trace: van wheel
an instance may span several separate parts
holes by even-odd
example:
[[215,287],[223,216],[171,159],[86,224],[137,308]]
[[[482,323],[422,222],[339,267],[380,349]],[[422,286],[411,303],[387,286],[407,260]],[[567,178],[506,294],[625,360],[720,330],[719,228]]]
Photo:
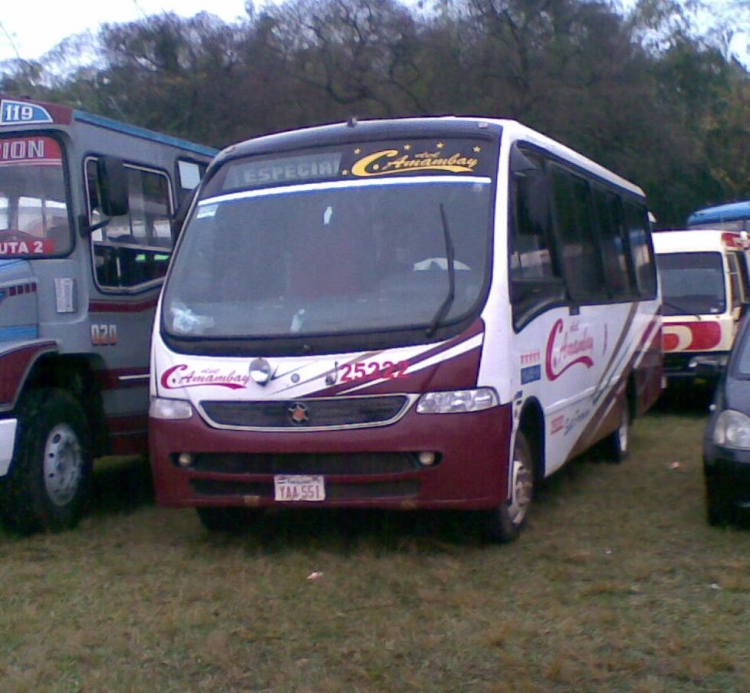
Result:
[[15,452],[10,473],[4,486],[3,511],[5,522],[11,530],[24,534],[45,530],[60,530],[74,527],[82,517],[90,496],[93,464],[90,448],[86,416],[80,403],[73,395],[61,389],[46,388],[30,392],[21,402],[18,412],[18,427]]
[[485,527],[488,538],[492,541],[500,543],[506,543],[517,539],[527,519],[532,502],[535,484],[533,455],[527,439],[523,431],[517,431],[511,463],[509,488],[510,498],[502,503],[498,508],[487,513],[485,519]]
[[603,440],[603,450],[604,454],[608,460],[614,463],[621,463],[629,456],[630,452],[631,417],[629,404],[626,399],[621,409],[620,420],[620,426]]

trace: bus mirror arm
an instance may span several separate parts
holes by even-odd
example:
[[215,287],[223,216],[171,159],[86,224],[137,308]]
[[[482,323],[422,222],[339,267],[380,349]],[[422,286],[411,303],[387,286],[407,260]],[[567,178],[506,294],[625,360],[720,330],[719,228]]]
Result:
[[86,214],[81,214],[79,217],[79,232],[82,238],[88,237],[95,231],[104,227],[111,222],[111,217],[107,217],[94,224],[91,224]]

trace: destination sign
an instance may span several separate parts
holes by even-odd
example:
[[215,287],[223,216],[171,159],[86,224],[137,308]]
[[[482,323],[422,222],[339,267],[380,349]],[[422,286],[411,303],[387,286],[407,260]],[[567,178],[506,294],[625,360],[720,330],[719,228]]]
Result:
[[399,142],[365,142],[345,148],[329,149],[314,153],[308,150],[295,156],[286,155],[278,158],[248,159],[232,161],[227,166],[228,170],[221,186],[223,190],[232,190],[330,180],[379,178],[414,175],[468,175],[491,176],[497,149],[491,141],[475,141],[444,139],[424,139]]
[[62,157],[60,145],[53,138],[41,136],[29,136],[4,139],[0,138],[0,166],[40,164],[61,165]]
[[227,177],[225,187],[229,188],[246,187],[255,187],[278,183],[294,183],[313,180],[330,179],[338,176],[341,158],[341,154],[337,152],[328,152],[324,153],[281,158],[269,160],[241,162],[233,165]]

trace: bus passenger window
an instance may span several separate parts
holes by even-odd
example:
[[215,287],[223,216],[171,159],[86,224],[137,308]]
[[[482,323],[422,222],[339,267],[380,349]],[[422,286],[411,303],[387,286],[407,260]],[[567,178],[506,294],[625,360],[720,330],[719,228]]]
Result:
[[647,210],[643,207],[629,201],[623,200],[625,221],[638,292],[640,298],[649,299],[656,297],[656,267],[653,255],[653,250],[649,239]]
[[618,195],[595,186],[592,191],[596,220],[601,243],[603,260],[606,280],[612,298],[621,300],[630,298],[633,294],[628,253],[628,247]]
[[575,300],[583,302],[595,302],[607,298],[606,286],[598,246],[593,227],[589,202],[589,187],[586,180],[555,165],[553,170],[554,205],[556,228],[561,246],[561,251],[565,280],[571,297]]
[[511,296],[514,314],[514,324],[518,327],[547,305],[565,300],[564,286],[557,270],[553,250],[549,209],[549,189],[541,158],[531,152],[522,152],[517,148],[513,149],[513,179],[510,210],[511,223],[510,234],[510,264]]

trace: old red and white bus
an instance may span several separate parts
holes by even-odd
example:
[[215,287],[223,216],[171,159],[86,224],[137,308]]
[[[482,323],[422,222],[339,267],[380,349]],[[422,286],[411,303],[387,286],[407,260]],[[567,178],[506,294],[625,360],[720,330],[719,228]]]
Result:
[[662,375],[660,301],[646,202],[641,189],[562,145],[514,121],[473,118],[421,118],[336,124],[263,137],[227,148],[211,163],[180,239],[158,308],[152,342],[150,445],[158,501],[165,506],[196,507],[205,527],[216,530],[234,523],[242,509],[277,505],[481,510],[491,537],[502,542],[516,537],[528,514],[535,484],[594,443],[606,441],[616,459],[627,453],[630,421],[658,399]]
[[663,301],[664,373],[670,383],[714,384],[726,365],[740,320],[750,299],[750,238],[747,231],[734,231],[718,229],[665,231],[654,234],[654,243],[661,282]]

